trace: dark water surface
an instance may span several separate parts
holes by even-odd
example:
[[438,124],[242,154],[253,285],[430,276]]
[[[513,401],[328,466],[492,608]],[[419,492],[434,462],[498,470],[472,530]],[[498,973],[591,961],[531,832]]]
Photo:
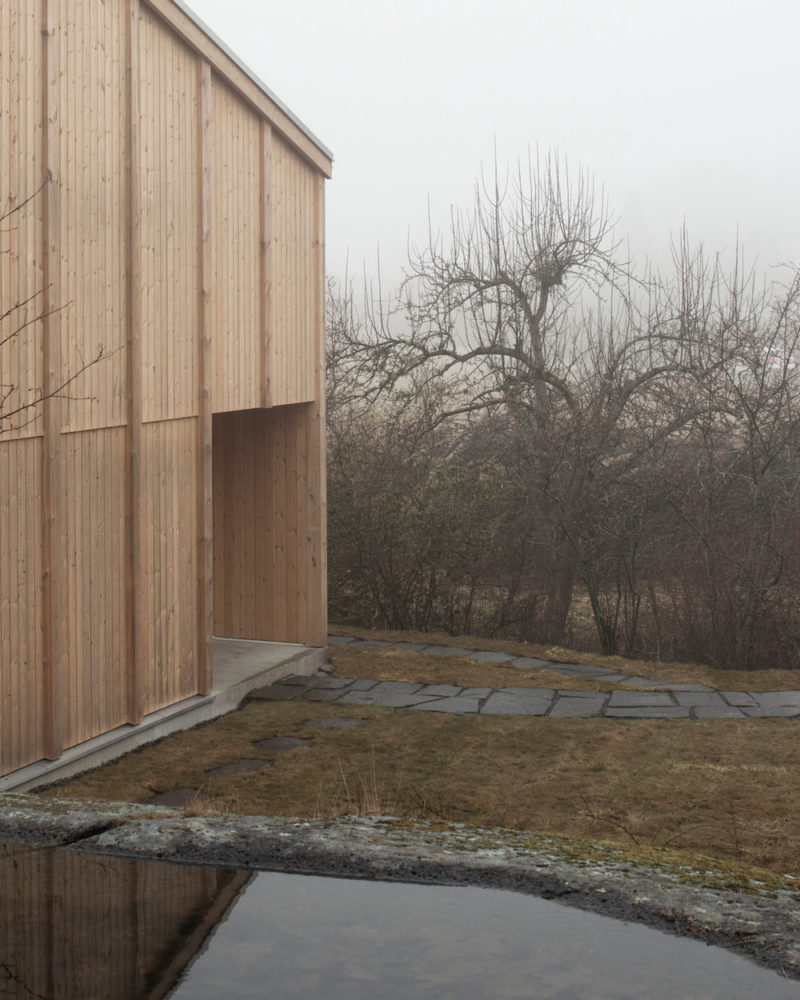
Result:
[[627,924],[529,896],[493,889],[407,885],[145,862],[11,844],[0,846],[0,997],[90,1000],[175,997],[184,1000],[263,998],[271,1000],[479,1000],[513,998],[545,1000],[737,1000],[798,998],[800,986],[731,953],[634,924]]

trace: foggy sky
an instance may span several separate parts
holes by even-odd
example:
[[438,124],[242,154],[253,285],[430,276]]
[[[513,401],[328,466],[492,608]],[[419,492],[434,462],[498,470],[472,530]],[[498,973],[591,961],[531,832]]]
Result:
[[395,282],[409,240],[425,241],[429,201],[434,224],[446,223],[451,205],[468,205],[476,177],[495,160],[512,164],[532,147],[557,148],[575,166],[587,166],[608,197],[619,236],[628,238],[635,257],[666,261],[669,240],[685,221],[691,235],[712,250],[731,249],[739,237],[748,260],[765,265],[800,260],[800,200],[798,196],[798,59],[800,4],[779,0],[756,3],[710,0],[687,2],[540,0],[407,0],[403,2],[306,0],[188,0],[189,5],[334,153],[334,177],[327,190],[327,269],[331,275],[353,274],[374,273],[378,247],[387,281]]

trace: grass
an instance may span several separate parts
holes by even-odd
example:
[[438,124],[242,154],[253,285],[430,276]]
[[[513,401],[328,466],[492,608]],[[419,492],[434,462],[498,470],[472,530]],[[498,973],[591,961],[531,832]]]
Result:
[[[790,719],[712,720],[593,720],[488,716],[470,717],[323,702],[253,702],[218,720],[131,753],[120,760],[43,794],[145,802],[155,793],[177,787],[195,787],[210,798],[197,807],[205,812],[311,817],[380,813],[548,834],[615,845],[638,857],[653,850],[676,851],[692,865],[740,865],[800,876],[800,757],[797,722]],[[341,673],[403,679],[495,686],[498,678],[522,685],[524,673],[508,667],[380,649],[352,650],[333,648],[332,657]],[[212,779],[207,772],[234,759],[262,756],[274,766],[259,773]],[[252,743],[277,736],[301,737],[309,743],[289,751],[262,754]],[[365,720],[356,728],[312,728],[305,723],[335,715]]]
[[[657,662],[574,650],[558,646],[465,636],[450,636],[444,633],[423,633],[388,630],[375,631],[346,626],[330,625],[330,634],[393,641],[420,642],[481,650],[507,652],[510,656],[527,656],[567,663],[591,664],[609,668],[629,676],[639,676],[668,683],[700,683],[719,690],[740,691],[764,691],[800,689],[800,671],[778,669],[754,671],[726,670],[705,665],[672,661]],[[538,686],[568,688],[564,676],[540,670],[531,680]],[[505,668],[512,670],[516,678],[523,674],[514,668]],[[603,689],[590,682],[592,689]],[[510,683],[522,686],[518,679]]]

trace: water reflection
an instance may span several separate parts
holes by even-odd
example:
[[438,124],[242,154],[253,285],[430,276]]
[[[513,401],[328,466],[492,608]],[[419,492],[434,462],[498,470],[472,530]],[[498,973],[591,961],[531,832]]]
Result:
[[476,1000],[535,997],[539,1000],[730,1000],[797,997],[798,986],[727,952],[530,897],[496,890],[376,883],[143,862],[0,844],[0,997],[78,1000],[174,997],[178,1000],[257,998],[348,1000]]

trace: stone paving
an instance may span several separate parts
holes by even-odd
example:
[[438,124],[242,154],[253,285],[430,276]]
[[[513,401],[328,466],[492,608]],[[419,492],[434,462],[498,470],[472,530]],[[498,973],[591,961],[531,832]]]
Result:
[[358,639],[331,635],[329,645],[347,644],[360,649],[392,647],[431,655],[464,657],[480,662],[509,662],[520,670],[536,668],[558,674],[577,676],[613,684],[623,684],[638,690],[615,690],[609,693],[560,689],[509,686],[498,690],[486,687],[465,688],[447,684],[428,685],[403,682],[346,679],[321,676],[285,678],[278,683],[251,692],[250,698],[277,701],[304,700],[403,708],[460,715],[495,714],[580,718],[662,719],[704,719],[800,716],[800,690],[765,692],[737,692],[717,691],[699,684],[671,684],[621,673],[598,666],[554,662],[527,657],[512,657],[503,653],[475,651],[455,647]]

